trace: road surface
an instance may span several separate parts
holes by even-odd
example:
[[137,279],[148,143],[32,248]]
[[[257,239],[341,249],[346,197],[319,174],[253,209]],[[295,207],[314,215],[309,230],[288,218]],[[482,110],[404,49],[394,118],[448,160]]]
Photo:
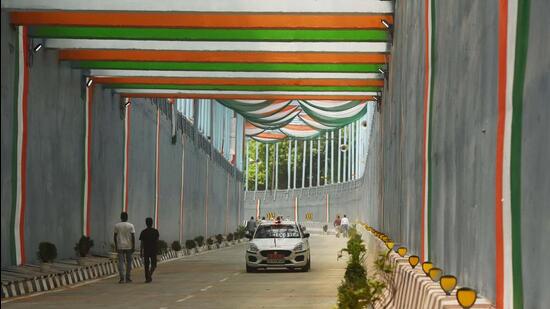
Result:
[[65,288],[33,297],[23,298],[2,304],[3,308],[140,308],[257,308],[330,308],[335,305],[337,288],[343,276],[345,265],[345,259],[337,261],[337,251],[345,245],[345,240],[341,238],[337,239],[333,236],[312,235],[310,239],[312,259],[312,269],[307,273],[288,271],[276,271],[253,273],[246,273],[244,266],[244,244],[207,252],[198,256],[185,257],[175,261],[159,264],[152,283],[144,284],[143,269],[133,270],[133,282],[128,284],[118,284],[118,275],[69,288]]

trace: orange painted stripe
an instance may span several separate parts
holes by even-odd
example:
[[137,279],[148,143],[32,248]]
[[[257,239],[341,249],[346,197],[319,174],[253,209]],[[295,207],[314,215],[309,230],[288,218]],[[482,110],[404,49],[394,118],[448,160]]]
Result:
[[31,11],[29,12],[14,12],[10,14],[12,24],[19,25],[50,25],[73,26],[100,26],[123,27],[150,27],[173,28],[276,28],[331,29],[386,29],[381,22],[382,18],[392,24],[394,17],[390,14],[379,14],[375,15],[365,14],[284,14],[280,13],[272,14],[212,13],[172,13],[116,12],[83,12]]
[[60,51],[59,56],[59,60],[83,61],[81,60],[102,61],[151,61],[174,62],[225,62],[248,63],[347,63],[368,64],[385,63],[388,56],[383,53],[323,52],[242,52],[220,51],[172,51],[162,50],[158,51],[150,50],[103,50],[69,49]]
[[262,138],[279,139],[287,138],[285,134],[271,133],[264,132],[257,135],[254,137]]
[[324,100],[374,100],[374,96],[348,95],[310,95],[306,94],[302,95],[267,95],[259,93],[257,94],[219,94],[215,93],[207,94],[196,94],[188,93],[184,94],[162,93],[121,93],[120,97],[137,98],[176,98],[199,99],[235,99],[258,100],[270,100],[274,99],[291,100],[295,99]]
[[384,82],[380,79],[279,79],[245,78],[189,78],[167,77],[95,77],[93,82],[101,84],[145,84],[162,85],[166,84],[175,85],[246,85],[271,86],[275,85],[280,86],[356,86],[360,87],[367,86],[377,86],[382,87]]
[[[496,152],[495,199],[495,241],[496,245],[495,252],[496,308],[504,308],[504,271],[504,247],[503,224],[503,192],[504,152],[505,119],[506,111],[506,98],[507,52],[508,0],[499,0],[498,15],[499,13],[498,36],[498,77],[497,100],[498,111],[497,122]],[[508,291],[510,294],[514,291]],[[512,304],[507,305],[512,306]]]
[[286,129],[298,131],[318,131],[313,128],[307,125],[287,124],[289,125],[284,126],[283,129]]

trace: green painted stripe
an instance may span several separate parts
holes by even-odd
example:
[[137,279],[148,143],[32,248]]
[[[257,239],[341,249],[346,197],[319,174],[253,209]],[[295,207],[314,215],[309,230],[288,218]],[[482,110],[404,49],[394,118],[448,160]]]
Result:
[[185,29],[151,28],[105,27],[77,27],[45,26],[33,28],[30,32],[31,37],[86,39],[113,39],[146,40],[215,41],[264,41],[329,42],[365,42],[388,41],[388,32],[384,30],[330,30],[278,29]]
[[17,265],[16,249],[16,235],[15,226],[17,206],[17,186],[18,180],[18,151],[17,153],[18,145],[18,100],[19,90],[18,86],[19,80],[19,38],[18,31],[16,31],[16,39],[14,43],[15,47],[14,58],[14,93],[13,115],[12,154],[12,204],[10,228],[10,244],[11,250],[10,254],[12,265]]
[[511,130],[510,186],[511,188],[512,254],[513,292],[513,307],[516,309],[522,309],[524,306],[523,302],[522,255],[521,232],[521,178],[522,176],[521,169],[522,135],[523,103],[525,80],[525,75],[527,56],[529,29],[530,0],[518,1],[518,11],[515,52],[514,79],[512,99],[513,111],[512,115]]
[[383,64],[304,64],[284,63],[280,64],[272,63],[214,63],[192,62],[144,62],[122,61],[81,61],[74,63],[76,67],[84,69],[109,69],[132,70],[157,70],[180,71],[225,71],[248,72],[332,72],[355,73],[376,73]]
[[144,89],[184,90],[214,90],[257,91],[359,91],[357,92],[365,91],[379,91],[381,87],[358,87],[336,86],[280,86],[272,85],[274,86],[266,85],[178,85],[156,84],[153,85],[149,84],[105,84],[106,88]]
[[427,193],[427,231],[426,231],[428,240],[427,249],[427,256],[431,259],[432,255],[430,253],[432,247],[431,245],[432,239],[431,235],[432,227],[432,222],[431,218],[432,210],[432,164],[431,160],[432,138],[433,96],[434,90],[434,74],[435,70],[436,54],[434,46],[436,42],[434,33],[436,29],[435,0],[431,0],[431,8],[430,12],[431,24],[430,38],[431,42],[430,55],[430,94],[428,105],[429,120],[428,124],[427,157],[428,172],[427,175],[428,188]]

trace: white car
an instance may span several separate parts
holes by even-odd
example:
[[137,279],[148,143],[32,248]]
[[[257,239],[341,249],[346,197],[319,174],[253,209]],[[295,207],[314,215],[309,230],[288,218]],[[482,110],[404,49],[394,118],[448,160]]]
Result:
[[305,233],[299,225],[294,222],[287,221],[281,222],[270,222],[262,223],[258,226],[253,235],[248,234],[247,236],[250,240],[246,250],[246,268],[247,272],[253,272],[261,268],[265,269],[272,268],[300,269],[305,272],[309,271],[311,263],[310,250],[308,239],[310,233]]

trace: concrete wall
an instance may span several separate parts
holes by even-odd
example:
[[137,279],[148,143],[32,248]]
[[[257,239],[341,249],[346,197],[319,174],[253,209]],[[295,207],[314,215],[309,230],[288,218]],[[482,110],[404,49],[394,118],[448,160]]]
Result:
[[[130,122],[129,189],[129,221],[134,223],[138,232],[145,227],[144,218],[154,215],[155,197],[155,154],[157,105],[162,109],[160,128],[160,164],[159,229],[162,239],[171,242],[180,238],[180,224],[183,224],[183,241],[198,235],[210,235],[235,231],[237,225],[242,186],[241,175],[202,138],[203,148],[199,147],[200,138],[189,123],[178,117],[177,143],[171,144],[171,120],[167,102],[138,99],[132,101]],[[36,253],[39,242],[50,241],[57,245],[59,258],[75,257],[73,247],[82,233],[82,205],[84,162],[84,94],[81,80],[82,72],[70,68],[69,63],[59,62],[57,51],[43,49],[31,57],[28,104],[27,204],[24,215],[25,249],[28,263],[36,263]],[[120,98],[99,86],[95,86],[92,109],[91,178],[91,205],[90,214],[91,236],[96,243],[92,251],[102,252],[110,250],[113,225],[118,221],[122,209],[124,118],[119,107]],[[14,89],[15,31],[9,24],[7,16],[3,11],[2,18],[1,140],[2,150],[1,209],[1,254],[2,266],[13,264],[12,256],[13,146]],[[184,148],[184,223],[180,222],[181,164]],[[206,209],[208,213],[208,230],[206,230]],[[208,193],[208,205],[204,202]]]

